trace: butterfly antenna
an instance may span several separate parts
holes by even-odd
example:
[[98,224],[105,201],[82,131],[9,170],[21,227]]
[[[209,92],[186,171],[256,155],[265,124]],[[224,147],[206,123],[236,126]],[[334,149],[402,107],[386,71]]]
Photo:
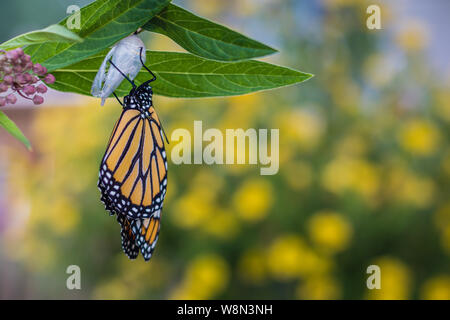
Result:
[[161,128],[163,132],[165,139],[168,145],[169,144],[170,144],[166,134],[163,126],[161,122]]
[[121,74],[124,78],[132,84],[133,88],[136,88],[136,84],[125,75],[112,61],[113,60],[109,59],[110,64]]
[[142,52],[144,48],[142,46],[140,49],[140,60],[143,66],[143,67],[154,77],[146,82],[151,82],[156,80],[156,76],[155,75],[144,63],[142,57]]
[[115,93],[114,91],[113,94],[114,96],[122,107],[125,106],[123,104]]

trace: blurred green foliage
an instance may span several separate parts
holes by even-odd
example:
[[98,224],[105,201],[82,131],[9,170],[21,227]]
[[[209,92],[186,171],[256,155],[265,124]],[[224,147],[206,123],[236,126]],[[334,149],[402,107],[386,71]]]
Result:
[[[383,31],[370,31],[365,28],[365,6],[359,1],[325,0],[314,4],[315,18],[302,15],[305,4],[292,1],[208,1],[188,2],[193,11],[210,18],[231,15],[245,19],[250,16],[270,29],[264,35],[275,38],[282,54],[269,60],[309,70],[317,76],[305,84],[269,92],[224,99],[181,100],[155,97],[156,107],[168,133],[180,127],[192,130],[194,120],[203,120],[204,128],[280,128],[280,172],[274,176],[259,176],[259,167],[243,165],[224,166],[174,165],[169,161],[169,182],[159,242],[151,262],[129,261],[121,251],[119,225],[103,209],[96,186],[98,166],[111,130],[121,108],[114,102],[101,109],[98,101],[84,98],[72,108],[39,108],[28,132],[35,150],[30,156],[18,147],[0,145],[1,162],[6,190],[1,211],[0,260],[1,295],[31,298],[107,298],[120,299],[201,298],[349,299],[450,299],[450,202],[448,198],[450,181],[450,151],[449,146],[450,96],[447,83],[432,76],[424,51],[427,45],[426,26],[413,23],[396,32],[387,31],[396,22],[385,18]],[[82,273],[82,291],[68,291],[65,286],[67,265],[80,265]],[[366,267],[378,264],[382,271],[381,290],[367,290],[366,285]],[[152,49],[162,50],[175,45],[160,37],[153,37],[149,43]],[[383,12],[390,13],[390,7],[382,7]]]

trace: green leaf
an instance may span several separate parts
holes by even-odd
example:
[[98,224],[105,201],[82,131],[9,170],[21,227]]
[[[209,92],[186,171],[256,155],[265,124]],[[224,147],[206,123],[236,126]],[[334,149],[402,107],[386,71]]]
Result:
[[[186,53],[147,51],[147,57],[148,67],[157,75],[157,80],[152,85],[156,94],[172,97],[181,97],[185,98],[239,95],[256,91],[271,89],[302,82],[310,78],[310,74],[263,62],[253,60],[238,62],[222,62],[210,60]],[[93,80],[107,52],[105,51],[81,62],[53,72],[56,78],[56,83],[50,86],[61,91],[72,92],[89,95]],[[115,92],[122,97],[130,92],[131,85],[125,80]],[[137,77],[137,83],[142,83],[151,77],[143,68]]]
[[186,50],[194,54],[210,59],[225,61],[233,61],[249,59],[274,53],[276,50],[270,47],[220,25],[197,16],[177,6],[171,4],[142,27],[147,30],[165,35],[169,37]]
[[39,44],[49,42],[65,42],[69,43],[76,42],[81,42],[84,40],[76,34],[70,31],[64,27],[60,25],[52,25],[44,29],[34,31],[20,35],[1,44],[0,47],[1,49],[8,50],[33,44]]
[[[123,38],[129,35],[143,25],[156,14],[166,7],[170,0],[98,0],[82,8],[80,12],[81,22],[81,30],[72,30],[85,40],[81,43],[48,43],[33,45],[26,48],[25,52],[31,55],[33,61],[43,64],[50,71],[70,65],[83,60],[111,46]],[[61,25],[66,25],[68,17],[59,23]]]
[[0,126],[4,127],[9,133],[24,144],[27,148],[27,149],[31,151],[31,144],[14,122],[9,118],[1,111],[0,112]]

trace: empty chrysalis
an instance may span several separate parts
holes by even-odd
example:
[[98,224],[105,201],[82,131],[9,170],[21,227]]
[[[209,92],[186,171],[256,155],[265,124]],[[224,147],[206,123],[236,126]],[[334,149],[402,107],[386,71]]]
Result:
[[[101,105],[104,105],[105,100],[114,92],[124,79],[123,75],[118,70],[120,70],[132,80],[137,76],[142,66],[140,55],[142,49],[142,59],[144,63],[146,59],[145,50],[145,46],[142,40],[135,34],[134,34],[119,41],[107,54],[93,82],[91,90],[91,95],[102,98]],[[116,67],[118,68],[110,67],[109,59]]]

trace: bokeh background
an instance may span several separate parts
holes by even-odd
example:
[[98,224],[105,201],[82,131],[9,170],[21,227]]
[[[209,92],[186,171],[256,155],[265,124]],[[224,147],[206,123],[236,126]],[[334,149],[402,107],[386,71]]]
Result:
[[[239,165],[175,165],[169,161],[169,182],[159,242],[154,256],[149,263],[128,260],[121,250],[119,224],[104,211],[96,185],[99,163],[113,125],[122,109],[113,100],[101,109],[99,100],[70,94],[52,94],[44,106],[31,106],[22,102],[4,110],[25,132],[34,147],[31,153],[0,129],[0,298],[85,299],[246,299],[450,299],[450,159],[449,136],[450,110],[449,19],[450,2],[443,1],[262,0],[187,0],[174,2],[210,19],[215,20],[279,49],[280,53],[263,59],[315,74],[314,78],[303,84],[240,97],[190,100],[155,97],[156,107],[169,135],[176,128],[193,129],[193,120],[202,120],[204,128],[280,128],[280,172],[273,176],[259,176],[259,166]],[[51,2],[20,0],[1,3],[0,42],[25,31],[44,27],[64,17],[69,4],[84,5],[90,1],[62,0]],[[382,30],[367,30],[366,24],[368,4],[380,4],[382,12]],[[148,47],[155,50],[182,50],[166,37],[146,35]],[[82,290],[68,290],[66,268],[73,264],[81,267]],[[381,290],[368,290],[366,268],[373,263],[381,267]]]

